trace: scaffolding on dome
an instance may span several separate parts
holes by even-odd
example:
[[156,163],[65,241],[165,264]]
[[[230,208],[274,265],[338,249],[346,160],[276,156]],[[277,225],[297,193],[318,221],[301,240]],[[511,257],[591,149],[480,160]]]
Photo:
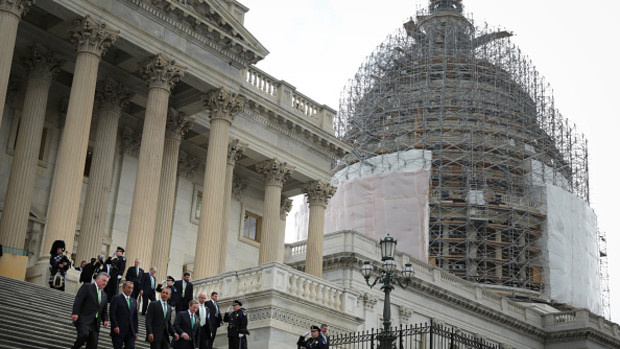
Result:
[[337,136],[355,145],[355,150],[337,163],[335,171],[372,159],[368,166],[399,167],[393,156],[415,149],[432,151],[431,166],[430,187],[429,262],[471,281],[537,293],[542,292],[544,271],[541,247],[546,218],[544,184],[550,183],[570,192],[589,202],[587,139],[555,108],[551,89],[532,64],[510,40],[511,32],[474,26],[473,20],[463,16],[461,0],[431,0],[427,10],[421,11],[398,31],[387,38],[364,62],[353,79],[344,87],[335,124]]

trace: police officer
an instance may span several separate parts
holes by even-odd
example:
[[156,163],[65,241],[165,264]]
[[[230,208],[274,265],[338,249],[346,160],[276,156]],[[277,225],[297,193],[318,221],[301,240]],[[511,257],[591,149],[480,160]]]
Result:
[[234,299],[232,307],[234,312],[230,312],[230,306],[224,317],[224,322],[228,322],[228,335],[229,349],[247,349],[247,340],[246,336],[250,334],[249,330],[247,328],[247,311],[242,307],[242,303]]
[[107,259],[105,263],[109,265],[104,269],[110,274],[110,279],[107,286],[105,290],[109,297],[109,300],[114,296],[118,294],[118,289],[119,281],[121,280],[125,270],[126,264],[126,260],[123,254],[126,251],[121,247],[119,246],[114,254]]
[[[326,348],[326,344],[321,340],[320,331],[319,327],[313,325],[310,332],[307,332],[299,337],[297,344],[298,348],[313,349],[322,349]],[[306,339],[306,338],[310,333],[311,337]]]

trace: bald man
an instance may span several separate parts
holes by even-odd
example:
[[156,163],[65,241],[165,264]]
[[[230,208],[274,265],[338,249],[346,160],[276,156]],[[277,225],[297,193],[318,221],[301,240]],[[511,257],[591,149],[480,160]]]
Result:
[[211,345],[212,341],[210,339],[211,335],[210,316],[210,312],[208,307],[206,303],[208,299],[205,292],[199,294],[198,298],[199,306],[198,313],[200,321],[200,339],[199,343],[200,345],[199,349],[211,349]]

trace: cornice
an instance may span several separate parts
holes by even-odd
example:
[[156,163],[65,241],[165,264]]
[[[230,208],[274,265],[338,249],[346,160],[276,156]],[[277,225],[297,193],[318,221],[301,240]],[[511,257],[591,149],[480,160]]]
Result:
[[124,0],[145,12],[156,17],[188,35],[192,38],[204,44],[209,48],[241,67],[245,67],[255,63],[262,59],[267,54],[266,50],[256,50],[252,49],[238,38],[224,31],[214,23],[207,21],[203,18],[198,20],[199,16],[193,17],[190,12],[178,10],[182,4],[178,4],[178,6],[171,6],[170,2],[163,0],[153,0],[149,1],[139,0]]
[[246,108],[240,113],[287,137],[310,148],[320,154],[329,158],[335,162],[350,151],[338,144],[339,141],[334,137],[332,139],[323,136],[314,131],[287,120],[281,116],[269,116],[251,108]]
[[620,347],[620,341],[603,334],[595,330],[589,329],[566,329],[568,330],[556,331],[549,331],[545,339],[545,344],[560,343],[567,343],[574,342],[578,340],[584,340],[593,341],[607,347]]
[[[308,317],[301,313],[291,311],[283,308],[271,306],[267,306],[248,310],[248,318],[249,322],[270,319],[283,322],[291,326],[297,326],[301,328],[310,328],[311,325],[318,325],[317,319]],[[331,333],[349,333],[350,331],[333,323],[329,323],[322,319],[321,322],[328,324]]]

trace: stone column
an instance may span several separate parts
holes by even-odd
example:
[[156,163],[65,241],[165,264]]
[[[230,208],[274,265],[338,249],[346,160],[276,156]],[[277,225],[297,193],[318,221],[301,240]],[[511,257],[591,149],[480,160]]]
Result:
[[[283,196],[281,197],[280,212],[280,226],[278,240],[284,242],[285,240],[286,220],[288,214],[292,208],[293,200]],[[278,249],[278,260],[284,260],[284,249]]]
[[237,113],[242,110],[245,104],[245,98],[222,88],[210,92],[203,97],[203,104],[207,110],[211,123],[203,186],[204,187],[195,256],[194,268],[194,278],[198,279],[216,275],[219,271],[222,224],[224,189],[226,174],[227,148],[229,140],[229,129]]
[[192,126],[194,122],[194,118],[188,118],[185,113],[170,108],[168,112],[163,155],[163,159],[157,204],[157,213],[155,219],[155,234],[152,246],[152,265],[156,266],[161,279],[166,278],[170,251],[171,237],[176,195],[177,173],[178,166],[180,145],[183,137]]
[[8,88],[9,79],[13,57],[18,27],[21,16],[27,13],[33,1],[29,0],[0,0],[0,89],[0,124],[1,124]]
[[23,249],[26,237],[32,195],[34,188],[41,142],[43,131],[49,91],[53,78],[59,70],[62,63],[55,55],[53,51],[46,51],[39,47],[28,47],[28,56],[22,61],[28,73],[28,78],[23,109],[7,190],[2,218],[0,222],[0,244],[6,247]]
[[322,277],[323,253],[324,216],[326,206],[330,198],[334,195],[336,188],[322,181],[315,181],[305,185],[303,190],[306,195],[309,206],[309,215],[308,236],[306,252],[306,261],[305,272],[318,277]]
[[123,84],[110,78],[98,81],[95,97],[98,103],[98,119],[89,179],[81,223],[81,229],[78,243],[77,260],[89,260],[101,253],[109,198],[111,190],[118,126],[122,108],[131,96],[130,91]]
[[262,161],[256,165],[257,172],[265,177],[265,189],[259,253],[259,264],[262,264],[275,261],[282,263],[284,260],[278,260],[279,256],[283,256],[284,252],[278,251],[284,249],[284,239],[280,240],[280,202],[282,189],[284,182],[290,177],[295,167],[289,166],[286,162],[282,162],[276,159]]
[[[98,68],[101,57],[109,46],[116,40],[119,32],[108,29],[104,23],[97,22],[88,15],[82,19],[74,21],[74,28],[71,34],[71,39],[77,50],[77,55],[65,124],[57,156],[48,214],[43,251],[47,251],[55,240],[65,240],[68,252],[72,252],[79,207],[81,190],[93,107]],[[47,263],[47,254],[41,256],[40,263]]]
[[228,239],[228,231],[230,216],[230,209],[232,193],[233,173],[236,162],[247,148],[247,144],[241,143],[238,139],[230,140],[228,147],[228,154],[226,170],[226,178],[224,188],[224,190],[222,224],[222,231],[220,253],[219,269],[218,273],[222,273],[225,271],[226,261],[226,255]]
[[127,260],[133,262],[136,258],[140,258],[146,270],[152,266],[151,261],[157,206],[157,202],[161,177],[167,114],[170,91],[183,76],[186,68],[177,65],[175,61],[162,54],[158,54],[142,63],[142,74],[148,85],[148,93],[146,110],[139,156],[136,183],[134,190],[127,242],[126,246]]

